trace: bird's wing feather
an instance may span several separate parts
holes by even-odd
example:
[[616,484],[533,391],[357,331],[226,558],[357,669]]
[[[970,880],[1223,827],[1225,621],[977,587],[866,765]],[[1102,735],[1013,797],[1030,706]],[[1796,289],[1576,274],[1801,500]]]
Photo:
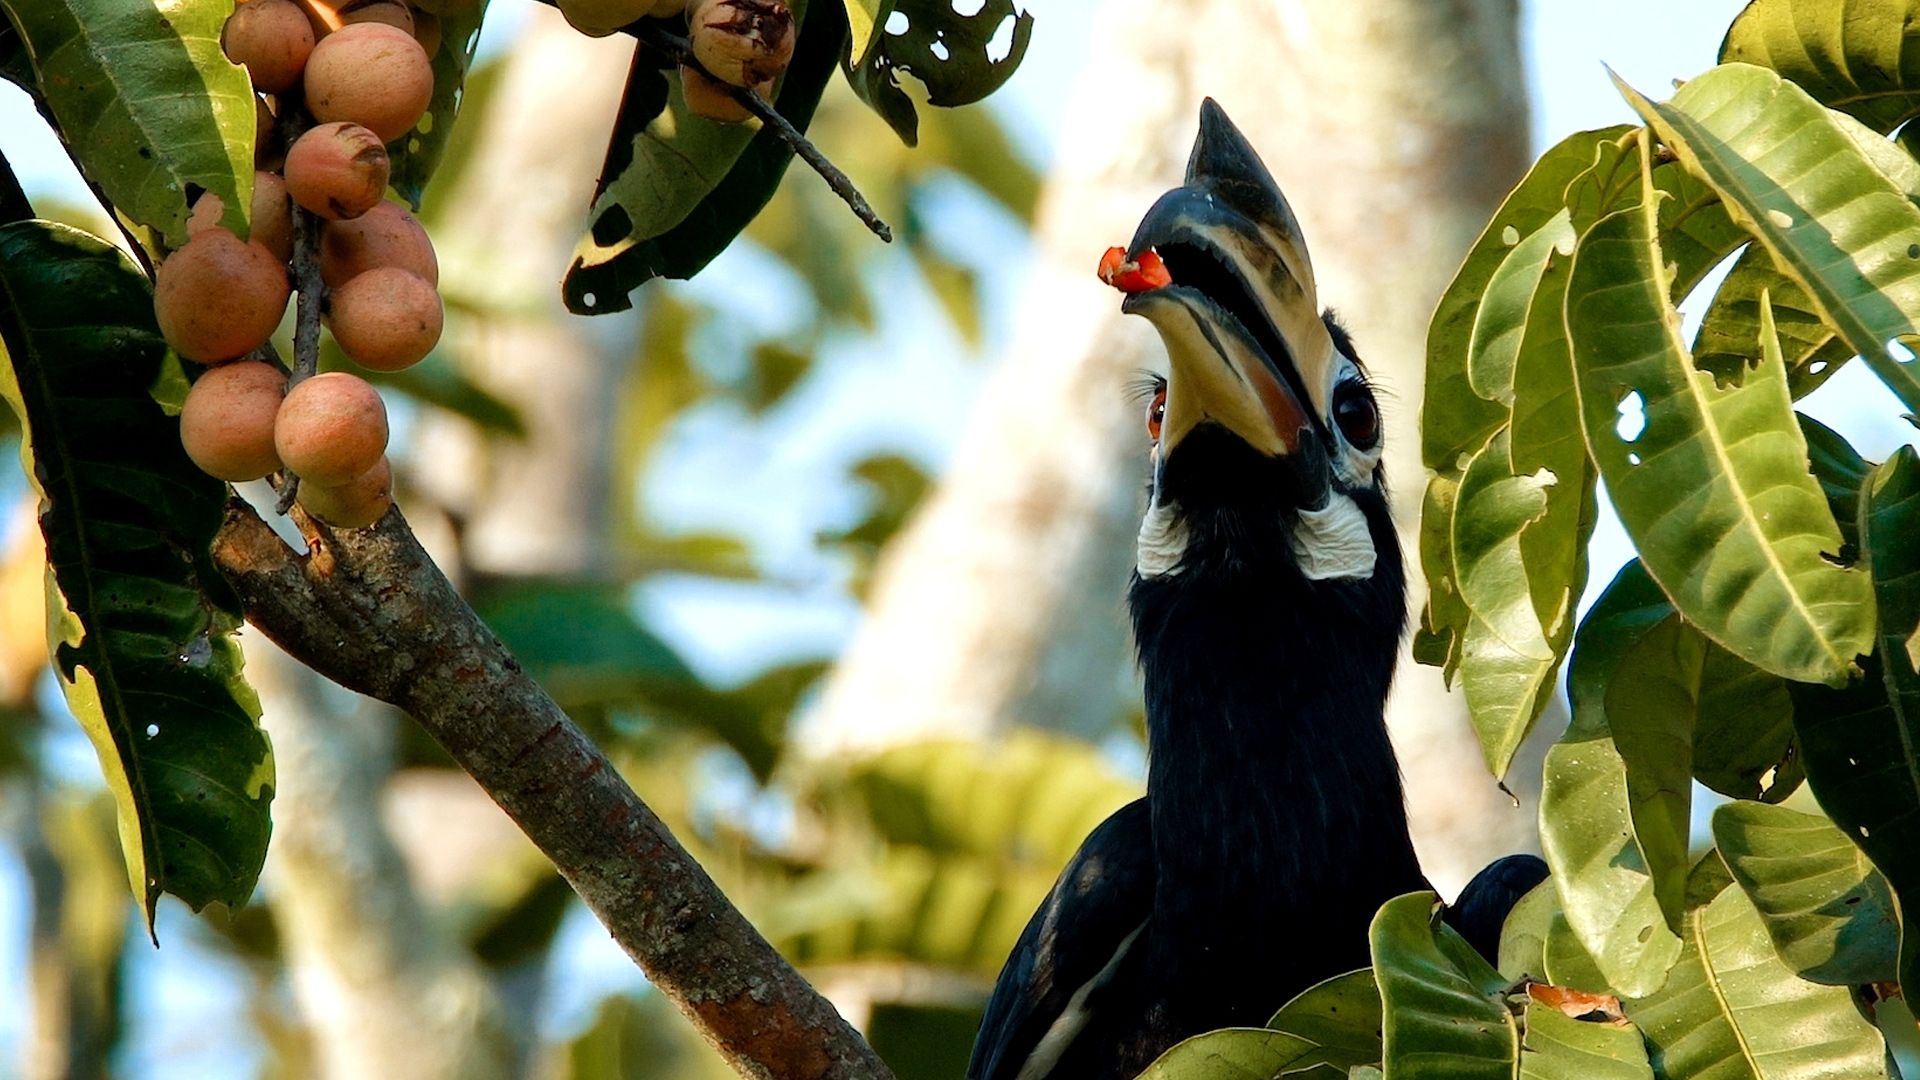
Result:
[[1144,797],[1115,812],[1087,837],[1021,935],[1001,973],[989,1002],[967,1072],[968,1080],[1020,1080],[1039,1059],[1059,1056],[1077,1030],[1079,1007],[1086,1002],[1089,990],[1110,976],[1143,927],[1151,910],[1154,884],[1150,819]]
[[1522,896],[1546,879],[1549,869],[1539,857],[1517,853],[1498,859],[1484,868],[1471,879],[1445,914],[1446,921],[1491,964],[1497,964],[1500,937],[1506,917]]

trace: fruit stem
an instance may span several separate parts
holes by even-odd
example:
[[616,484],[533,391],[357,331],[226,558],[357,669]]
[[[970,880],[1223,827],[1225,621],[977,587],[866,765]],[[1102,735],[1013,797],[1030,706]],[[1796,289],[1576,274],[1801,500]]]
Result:
[[[287,385],[289,390],[318,372],[321,317],[325,287],[320,274],[317,217],[296,203],[290,207],[293,237],[292,284],[298,295],[293,340],[293,362]],[[286,113],[281,119],[282,134],[288,147],[312,124],[303,108],[284,98]],[[276,511],[284,516],[290,509],[298,494],[299,478],[292,470],[283,468]]]
[[877,214],[852,181],[767,101],[750,88],[733,86],[714,76],[698,62],[687,39],[658,26],[647,19],[628,28],[643,46],[654,50],[673,62],[694,68],[728,90],[734,99],[763,122],[824,180],[871,232],[883,242],[892,242],[891,228]]

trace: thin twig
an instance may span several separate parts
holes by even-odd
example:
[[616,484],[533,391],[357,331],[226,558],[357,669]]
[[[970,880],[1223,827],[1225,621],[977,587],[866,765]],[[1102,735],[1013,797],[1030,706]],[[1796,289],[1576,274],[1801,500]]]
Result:
[[[297,293],[292,369],[288,379],[288,389],[317,373],[319,358],[319,338],[325,287],[321,276],[319,254],[319,223],[316,216],[294,202],[290,209],[293,238],[292,283]],[[285,146],[289,148],[311,123],[303,108],[288,102],[278,122]],[[291,509],[297,496],[300,479],[291,469],[282,468],[276,511],[284,516]]]
[[812,167],[863,223],[883,242],[892,242],[891,228],[877,214],[853,182],[810,141],[769,103],[751,88],[733,86],[707,71],[694,54],[688,39],[667,30],[650,20],[644,20],[626,28],[641,44],[675,63],[697,70],[718,86],[725,87],[736,101],[767,125],[803,160]]

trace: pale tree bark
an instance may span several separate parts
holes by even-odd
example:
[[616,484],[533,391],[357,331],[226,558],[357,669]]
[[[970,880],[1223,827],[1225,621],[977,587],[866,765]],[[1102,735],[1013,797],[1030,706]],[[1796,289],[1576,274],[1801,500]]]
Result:
[[[889,551],[877,577],[868,618],[829,683],[809,726],[834,751],[936,734],[986,736],[1023,721],[1083,732],[1103,728],[1120,708],[1127,649],[1121,596],[1132,562],[1146,447],[1137,408],[1122,393],[1132,371],[1157,366],[1161,347],[1143,322],[1125,319],[1091,270],[1101,249],[1124,241],[1154,197],[1179,181],[1203,95],[1217,97],[1263,155],[1303,222],[1325,302],[1340,310],[1386,396],[1387,466],[1414,583],[1410,605],[1422,603],[1414,538],[1423,481],[1416,430],[1427,316],[1464,252],[1527,162],[1526,109],[1518,45],[1518,0],[1130,0],[1098,7],[1099,31],[1079,80],[1040,212],[1027,306],[944,483]],[[1533,846],[1533,808],[1517,809],[1486,774],[1457,695],[1446,695],[1436,672],[1404,659],[1389,716],[1407,777],[1416,837],[1436,884],[1448,892],[1494,853]]]
[[392,716],[336,690],[307,668],[257,638],[248,643],[248,675],[264,700],[275,751],[280,804],[294,811],[277,815],[268,866],[271,902],[299,1007],[311,1028],[320,1077],[412,1077],[424,1080],[505,1080],[513,1075],[518,1053],[488,977],[465,949],[417,898],[402,858],[380,819],[380,794],[391,772]]

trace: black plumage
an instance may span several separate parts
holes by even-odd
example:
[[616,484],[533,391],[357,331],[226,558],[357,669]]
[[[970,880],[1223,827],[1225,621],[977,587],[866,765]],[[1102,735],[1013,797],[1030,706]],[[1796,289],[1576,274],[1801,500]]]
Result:
[[[1399,770],[1382,715],[1405,618],[1404,567],[1377,464],[1377,436],[1351,418],[1372,419],[1373,398],[1348,339],[1332,322],[1272,309],[1275,304],[1317,303],[1291,212],[1249,146],[1209,101],[1186,185],[1160,200],[1135,237],[1134,254],[1151,244],[1165,255],[1175,284],[1127,301],[1159,324],[1175,365],[1163,400],[1169,430],[1158,440],[1150,512],[1178,543],[1177,560],[1148,568],[1145,549],[1128,598],[1144,678],[1149,750],[1148,795],[1117,812],[1090,835],[1022,934],[992,995],[968,1072],[969,1080],[1117,1080],[1132,1076],[1179,1039],[1219,1027],[1262,1024],[1291,996],[1318,981],[1368,964],[1367,927],[1380,903],[1427,886],[1411,843]],[[1309,571],[1307,516],[1358,512],[1373,560],[1364,570]],[[1459,905],[1471,941],[1490,952],[1507,909],[1530,882],[1523,865],[1499,863]],[[1269,267],[1273,282],[1247,283],[1246,266]]]

